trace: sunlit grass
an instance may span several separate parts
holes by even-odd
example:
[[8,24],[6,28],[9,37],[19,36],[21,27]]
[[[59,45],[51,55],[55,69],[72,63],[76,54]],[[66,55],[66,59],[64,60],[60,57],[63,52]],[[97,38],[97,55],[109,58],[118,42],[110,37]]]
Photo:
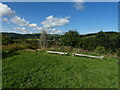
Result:
[[3,77],[2,75],[3,81],[3,88],[28,88],[35,88],[33,87],[40,88],[85,88],[117,88],[118,86],[118,69],[117,58],[106,58],[102,60],[100,59],[95,59],[82,57],[66,56],[59,55],[53,54],[49,54],[43,51],[35,52],[26,52],[20,51],[18,55],[15,55],[7,58],[3,60],[3,73],[2,71]]

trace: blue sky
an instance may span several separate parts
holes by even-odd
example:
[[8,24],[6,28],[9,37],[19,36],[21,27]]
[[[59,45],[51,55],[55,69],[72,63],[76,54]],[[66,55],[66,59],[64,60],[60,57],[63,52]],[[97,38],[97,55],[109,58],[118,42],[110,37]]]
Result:
[[[80,4],[78,4],[72,2],[44,2],[37,2],[33,3],[27,2],[19,2],[15,3],[11,2],[7,2],[2,4],[7,5],[7,7],[11,8],[12,11],[15,11],[14,15],[8,16],[9,15],[4,15],[3,17],[4,19],[2,23],[3,31],[7,31],[12,32],[14,31],[22,33],[21,32],[21,27],[23,30],[27,30],[28,32],[37,33],[41,31],[40,27],[44,28],[46,24],[51,24],[46,21],[47,16],[48,17],[51,16],[51,18],[57,18],[57,21],[54,22],[61,25],[58,25],[49,27],[49,33],[58,33],[59,34],[63,32],[69,31],[69,29],[76,29],[80,34],[95,33],[101,30],[106,31],[118,31],[118,3],[116,2],[87,2]],[[29,24],[36,24],[38,25],[34,27],[30,27],[27,25],[21,25],[11,22],[11,19],[15,17],[15,16],[20,17],[20,18],[26,20],[24,21],[29,21]],[[58,23],[58,20],[62,20],[60,19],[64,19],[65,22],[62,23],[64,24]],[[41,24],[41,22],[43,22],[45,21],[48,23]],[[82,5],[82,8],[80,7],[79,6],[79,5]],[[77,4],[78,8],[76,8],[76,6]],[[78,9],[79,7],[81,9]],[[5,19],[6,17],[7,19],[7,20]],[[47,27],[46,31],[48,29]],[[65,18],[68,17],[70,18]],[[56,31],[57,29],[57,32]]]

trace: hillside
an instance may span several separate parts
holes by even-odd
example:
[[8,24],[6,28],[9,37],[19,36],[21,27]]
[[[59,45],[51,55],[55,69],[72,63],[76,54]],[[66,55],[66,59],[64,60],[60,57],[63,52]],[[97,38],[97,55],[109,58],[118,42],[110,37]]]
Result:
[[[4,33],[6,32],[2,33],[2,35],[10,36],[16,39],[25,38],[39,38],[40,37],[40,33],[30,34],[25,34],[11,33]],[[109,35],[111,35],[109,36],[114,38],[117,34],[118,35],[119,34],[120,36],[120,33],[116,32],[104,32]],[[93,37],[98,33],[93,33],[89,34],[85,34],[79,36],[81,37]],[[62,35],[52,34],[48,34],[48,37],[54,36],[52,37],[58,37],[56,36],[60,37]]]

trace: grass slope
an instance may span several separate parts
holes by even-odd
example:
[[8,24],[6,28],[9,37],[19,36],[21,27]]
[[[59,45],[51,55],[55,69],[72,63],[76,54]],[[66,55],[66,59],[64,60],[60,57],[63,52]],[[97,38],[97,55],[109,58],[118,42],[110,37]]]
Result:
[[68,88],[66,87],[73,88],[117,88],[118,86],[118,67],[116,61],[117,59],[114,58],[101,60],[99,59],[94,59],[82,57],[67,56],[63,56],[54,54],[48,54],[44,52],[38,51],[40,52],[23,52],[23,51],[16,55],[12,56],[5,59],[3,59],[3,66],[2,73],[3,83],[3,88],[48,88]]

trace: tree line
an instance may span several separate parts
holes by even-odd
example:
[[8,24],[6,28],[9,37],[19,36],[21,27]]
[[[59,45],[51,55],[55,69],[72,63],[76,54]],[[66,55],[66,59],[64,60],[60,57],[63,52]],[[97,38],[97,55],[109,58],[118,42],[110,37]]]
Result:
[[106,32],[101,31],[96,34],[91,36],[85,37],[80,36],[78,32],[76,31],[70,31],[68,32],[67,32],[62,36],[60,41],[60,45],[65,46],[70,46],[76,48],[81,48],[85,50],[91,51],[95,51],[101,53],[112,53],[119,52],[120,50],[120,33],[110,33],[110,34]]
[[[46,39],[47,39],[48,48],[54,46],[61,46],[59,47],[64,46],[62,47],[67,46],[69,46],[73,48],[80,48],[84,50],[93,51],[103,54],[110,53],[118,53],[119,55],[120,51],[120,33],[118,32],[105,32],[101,31],[97,33],[84,35],[80,35],[77,31],[69,31],[67,32],[63,35],[47,35]],[[24,37],[20,38],[16,38],[12,36],[14,35],[9,36],[4,34],[2,36],[2,45],[7,45],[15,43],[19,46],[24,45],[23,47],[26,46],[26,47],[34,49],[38,48],[41,33],[39,36],[38,33],[35,37],[35,33],[33,37],[32,38],[32,34],[30,38],[30,39],[25,37],[23,38]]]

